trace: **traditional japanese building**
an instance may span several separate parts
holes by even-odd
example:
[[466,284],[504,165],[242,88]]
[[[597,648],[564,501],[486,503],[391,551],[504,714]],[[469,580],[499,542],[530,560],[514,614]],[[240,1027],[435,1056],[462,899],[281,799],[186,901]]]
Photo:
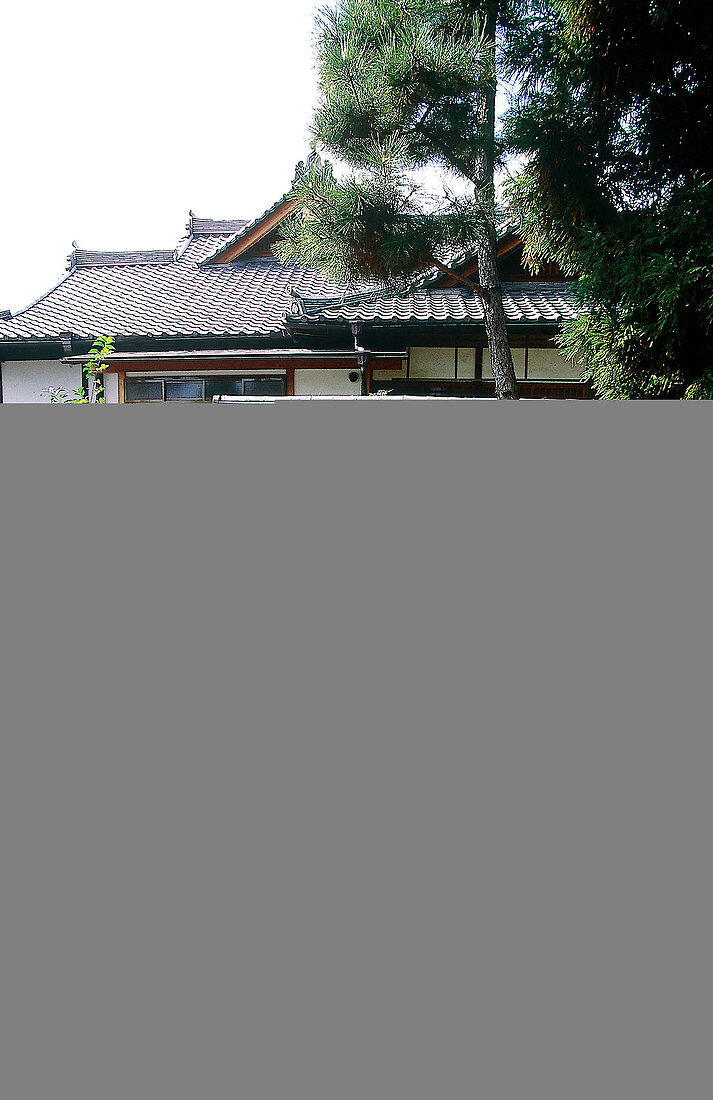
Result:
[[[354,294],[310,267],[280,263],[271,252],[281,223],[295,208],[289,192],[253,222],[212,220],[190,216],[186,235],[174,250],[126,252],[72,251],[66,276],[53,288],[18,314],[0,313],[0,372],[3,402],[45,402],[48,387],[73,390],[81,383],[81,367],[96,336],[113,335],[116,347],[104,375],[107,403],[182,401],[203,402],[218,396],[390,393],[442,396],[487,396],[494,392],[480,299],[472,289],[438,272],[426,273],[416,288],[385,287]],[[575,367],[560,356],[553,340],[562,321],[577,315],[572,283],[552,265],[534,279],[523,266],[523,246],[516,232],[508,230],[499,239],[499,253],[505,308],[520,391],[524,397],[579,398],[590,396]],[[472,255],[464,254],[450,265],[467,278],[476,266]]]

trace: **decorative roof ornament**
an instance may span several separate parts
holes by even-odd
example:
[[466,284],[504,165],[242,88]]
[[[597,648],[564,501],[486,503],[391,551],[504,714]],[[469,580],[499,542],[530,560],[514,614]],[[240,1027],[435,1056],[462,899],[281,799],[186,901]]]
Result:
[[304,301],[303,296],[295,287],[290,287],[290,294],[291,298],[290,309],[290,315],[294,317],[304,315]]
[[308,176],[314,169],[321,170],[324,166],[322,160],[319,154],[313,149],[308,156],[306,161],[299,161],[296,167],[292,185],[293,190],[297,188],[307,174]]
[[304,175],[306,170],[306,166],[304,161],[300,160],[296,166],[294,175],[292,183],[292,187],[295,188],[300,182]]

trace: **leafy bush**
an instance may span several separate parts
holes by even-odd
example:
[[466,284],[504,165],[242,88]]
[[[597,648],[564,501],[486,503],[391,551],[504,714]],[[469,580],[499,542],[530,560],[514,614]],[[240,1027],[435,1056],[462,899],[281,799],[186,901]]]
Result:
[[69,394],[62,387],[49,387],[40,392],[52,403],[105,403],[103,380],[102,375],[107,365],[105,360],[114,350],[114,338],[109,336],[99,336],[95,340],[89,353],[88,361],[83,367],[83,384]]

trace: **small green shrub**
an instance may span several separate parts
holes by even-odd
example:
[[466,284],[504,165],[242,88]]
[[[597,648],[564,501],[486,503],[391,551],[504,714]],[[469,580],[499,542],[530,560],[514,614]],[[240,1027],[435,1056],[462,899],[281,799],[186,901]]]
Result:
[[83,385],[76,388],[70,395],[62,387],[49,387],[41,391],[42,396],[46,397],[50,403],[105,403],[103,380],[102,376],[107,366],[105,360],[114,350],[114,338],[110,336],[99,336],[95,340],[89,353],[88,361],[83,368]]

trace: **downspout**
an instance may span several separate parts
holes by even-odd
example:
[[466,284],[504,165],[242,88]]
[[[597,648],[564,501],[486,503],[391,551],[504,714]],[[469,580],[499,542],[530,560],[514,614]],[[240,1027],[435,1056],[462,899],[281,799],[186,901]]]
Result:
[[359,367],[361,378],[361,396],[368,396],[368,385],[367,368],[370,361],[370,357],[369,353],[363,351],[358,354],[357,361]]
[[359,367],[360,375],[360,392],[361,396],[368,396],[367,369],[371,356],[360,343],[362,331],[362,324],[357,322],[351,324],[351,329],[354,340],[354,349],[357,354],[357,363]]

